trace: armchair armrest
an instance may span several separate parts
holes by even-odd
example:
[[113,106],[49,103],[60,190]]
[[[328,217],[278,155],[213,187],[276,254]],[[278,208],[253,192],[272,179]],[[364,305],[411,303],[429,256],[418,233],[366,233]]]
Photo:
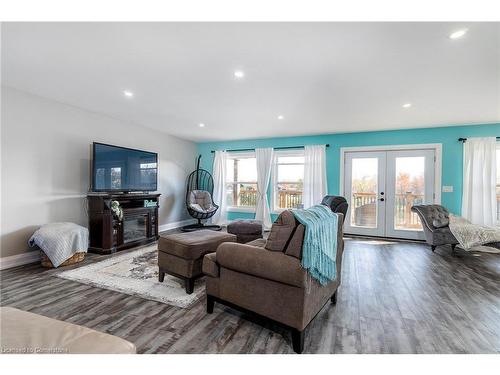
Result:
[[212,277],[219,277],[219,266],[216,261],[216,253],[209,253],[204,256],[202,264],[202,272],[206,275]]
[[230,242],[220,244],[216,252],[217,263],[221,266],[235,271],[274,281],[302,288],[305,286],[306,278],[306,271],[302,269],[299,260],[280,252],[270,251],[266,249],[254,246]]

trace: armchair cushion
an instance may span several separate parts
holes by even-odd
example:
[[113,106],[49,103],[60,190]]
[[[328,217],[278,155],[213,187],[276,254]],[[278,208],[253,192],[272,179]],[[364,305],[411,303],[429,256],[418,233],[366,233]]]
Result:
[[292,212],[288,210],[281,213],[273,224],[267,240],[265,248],[268,250],[275,251],[283,252],[285,249],[289,241],[291,236],[298,224]]
[[305,228],[303,224],[299,224],[296,228],[290,240],[285,252],[286,255],[292,256],[298,259],[301,259],[303,241],[305,233]]
[[266,243],[266,239],[262,238],[258,238],[250,242],[247,242],[246,245],[249,245],[262,248],[265,248]]
[[205,213],[206,212],[212,212],[217,210],[217,206],[213,204],[212,198],[209,192],[204,190],[192,190],[189,195],[189,203],[190,207],[196,211]]
[[217,261],[221,266],[235,271],[286,284],[299,287],[305,287],[306,271],[302,268],[299,260],[281,252],[271,251],[261,248],[245,244],[231,243],[223,243],[218,248],[216,254]]

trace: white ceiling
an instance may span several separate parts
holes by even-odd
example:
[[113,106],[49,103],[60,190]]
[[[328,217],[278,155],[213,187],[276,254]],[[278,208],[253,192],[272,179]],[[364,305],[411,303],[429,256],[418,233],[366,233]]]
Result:
[[[500,23],[9,23],[2,25],[2,78],[5,85],[166,132],[192,141],[202,141],[407,128],[459,124],[500,122]],[[468,33],[461,39],[449,39],[450,32],[467,27]],[[236,80],[233,74],[238,68],[245,72],[244,80]],[[124,98],[123,89],[134,92],[134,98]],[[407,101],[413,104],[408,110],[401,107]],[[207,124],[202,130],[197,126],[200,122]],[[279,114],[286,116],[284,120],[276,119]]]

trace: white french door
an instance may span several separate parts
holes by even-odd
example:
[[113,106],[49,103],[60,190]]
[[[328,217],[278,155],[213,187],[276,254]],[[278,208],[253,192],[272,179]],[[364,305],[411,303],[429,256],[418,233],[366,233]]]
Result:
[[349,203],[349,209],[345,223],[345,232],[360,235],[414,239],[424,239],[421,223],[417,215],[410,210],[412,206],[418,204],[430,204],[434,202],[435,170],[435,149],[416,149],[414,150],[377,151],[346,152],[344,158],[344,194]]
[[350,152],[346,154],[345,159],[344,177],[345,187],[345,196],[349,204],[349,210],[344,224],[346,233],[374,236],[385,236],[385,213],[386,159],[386,152],[378,152]]

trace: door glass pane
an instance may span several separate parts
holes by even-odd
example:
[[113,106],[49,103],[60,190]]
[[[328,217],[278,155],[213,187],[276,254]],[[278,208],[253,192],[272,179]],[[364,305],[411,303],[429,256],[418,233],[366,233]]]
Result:
[[370,228],[377,228],[377,208],[378,158],[352,158],[351,205],[351,226]]
[[395,196],[394,215],[394,229],[399,230],[422,230],[422,226],[418,217],[415,213],[411,212],[411,206],[416,205],[423,204],[425,199],[425,156],[419,156],[417,157],[396,157],[395,172],[396,176],[395,181]]

